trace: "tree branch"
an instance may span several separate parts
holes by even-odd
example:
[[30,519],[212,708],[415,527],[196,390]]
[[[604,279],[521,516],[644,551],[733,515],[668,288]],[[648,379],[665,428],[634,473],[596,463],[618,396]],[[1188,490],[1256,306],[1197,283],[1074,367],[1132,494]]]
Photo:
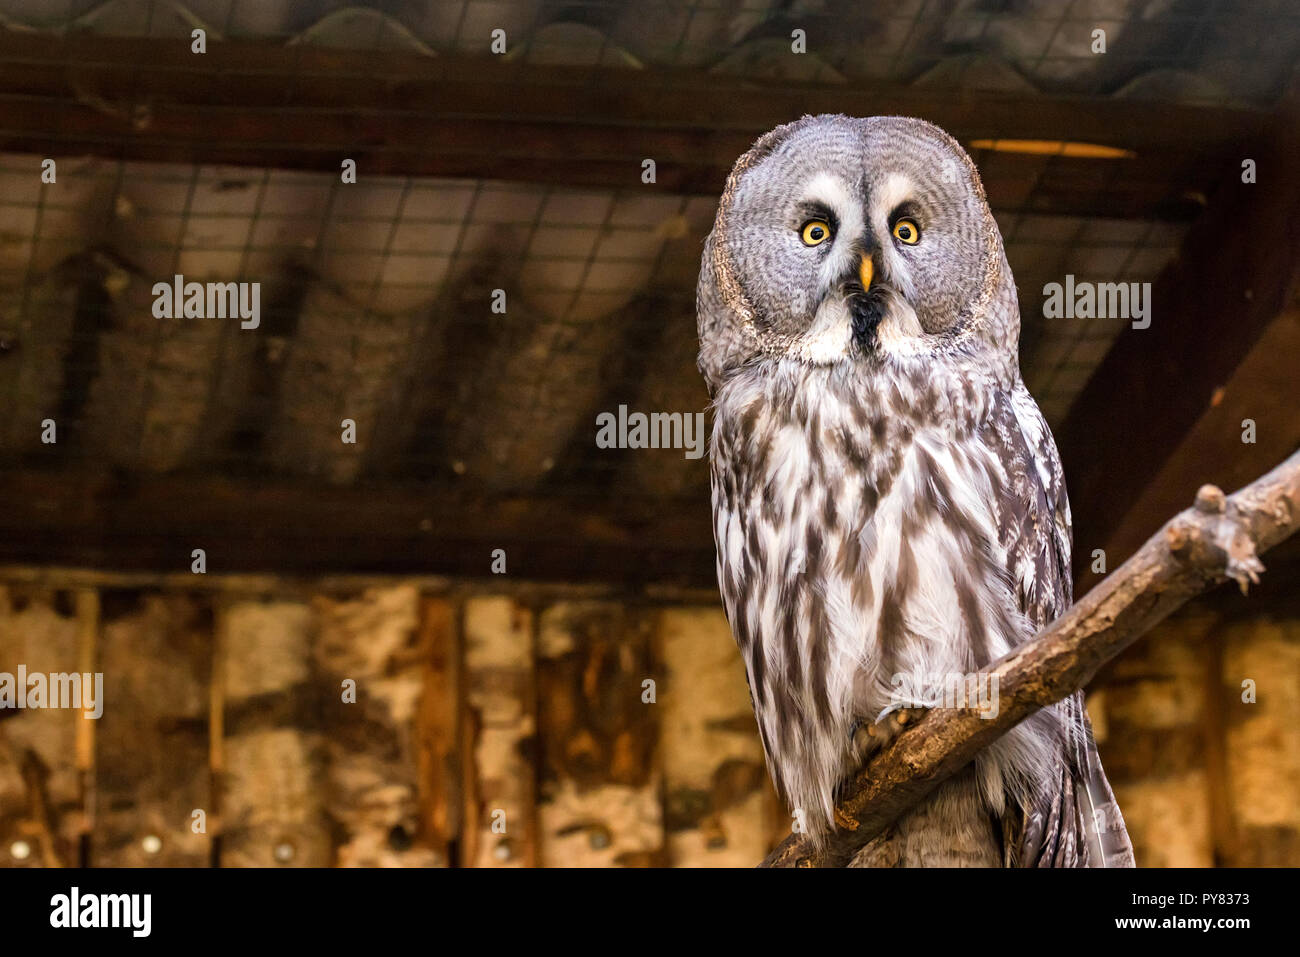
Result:
[[985,673],[999,681],[999,711],[990,720],[974,709],[933,709],[871,760],[849,782],[836,809],[837,826],[823,847],[818,848],[802,834],[791,835],[764,860],[761,867],[843,867],[853,854],[948,777],[969,763],[981,749],[1038,709],[1063,699],[1085,685],[1101,666],[1190,599],[1212,585],[1231,578],[1245,591],[1264,569],[1257,556],[1300,528],[1300,451],[1267,474],[1229,497],[1211,484],[1201,487],[1194,506],[1176,515],[1121,566],[1036,637],[992,664]]

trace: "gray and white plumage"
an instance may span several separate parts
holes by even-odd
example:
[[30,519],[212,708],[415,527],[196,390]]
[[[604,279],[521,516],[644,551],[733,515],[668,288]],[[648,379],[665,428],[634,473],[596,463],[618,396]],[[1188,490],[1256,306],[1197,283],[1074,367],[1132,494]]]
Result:
[[[714,400],[711,472],[719,583],[729,621],[743,656],[765,750],[777,786],[815,835],[830,828],[836,787],[854,768],[852,727],[895,703],[896,676],[972,675],[1029,637],[1070,605],[1071,524],[1064,482],[1051,432],[1019,376],[1019,314],[1013,279],[975,167],[957,143],[932,124],[905,118],[806,117],[764,135],[732,170],[705,248],[697,294],[700,367]],[[1132,864],[1127,834],[1096,754],[1080,695],[1023,721],[859,854],[857,864],[1002,864],[1075,866]]]

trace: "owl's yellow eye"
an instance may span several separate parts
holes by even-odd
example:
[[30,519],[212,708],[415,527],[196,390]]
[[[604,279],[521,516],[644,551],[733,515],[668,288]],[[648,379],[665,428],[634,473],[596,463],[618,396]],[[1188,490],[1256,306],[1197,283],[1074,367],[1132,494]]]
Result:
[[892,230],[893,236],[901,242],[908,245],[915,245],[919,240],[920,232],[915,222],[909,219],[902,218],[895,223]]
[[807,246],[815,246],[819,245],[829,238],[831,234],[829,224],[821,220],[810,220],[801,227],[801,240]]

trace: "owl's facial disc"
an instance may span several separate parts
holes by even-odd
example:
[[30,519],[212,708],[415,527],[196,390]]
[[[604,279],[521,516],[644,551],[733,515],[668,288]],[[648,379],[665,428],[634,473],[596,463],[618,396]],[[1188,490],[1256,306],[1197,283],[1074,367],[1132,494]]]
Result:
[[853,117],[825,115],[804,118],[767,133],[732,169],[705,256],[699,291],[702,368],[715,384],[725,372],[758,358],[781,357],[820,365],[922,358],[949,352],[954,344],[975,342],[1013,366],[1019,323],[1014,286],[976,168],[957,142],[929,122],[903,117]]
[[821,170],[807,182],[787,227],[796,234],[799,244],[794,250],[795,259],[813,266],[819,275],[810,318],[795,339],[793,352],[815,362],[834,362],[853,355],[868,356],[882,352],[916,348],[909,340],[924,334],[911,300],[914,292],[907,253],[913,253],[922,242],[921,211],[912,198],[912,181],[895,173],[876,180],[869,176],[844,176]]

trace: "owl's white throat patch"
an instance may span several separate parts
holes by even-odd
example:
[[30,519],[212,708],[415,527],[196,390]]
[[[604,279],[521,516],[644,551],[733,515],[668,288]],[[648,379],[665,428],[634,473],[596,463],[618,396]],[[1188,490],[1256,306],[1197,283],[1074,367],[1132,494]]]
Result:
[[827,296],[819,307],[809,328],[800,338],[798,349],[800,356],[808,361],[820,364],[831,364],[841,359],[847,354],[853,338],[850,313],[847,303],[841,296]]
[[[824,365],[833,364],[850,354],[853,343],[852,317],[848,303],[843,297],[833,295],[825,298],[816,313],[812,325],[799,337],[794,352],[805,361]],[[888,296],[888,306],[876,332],[877,347],[883,351],[899,355],[915,355],[927,349],[927,337],[913,307],[895,290]]]
[[913,354],[923,349],[925,332],[914,309],[899,292],[895,291],[888,298],[888,307],[877,329],[877,339],[881,349],[898,354]]

